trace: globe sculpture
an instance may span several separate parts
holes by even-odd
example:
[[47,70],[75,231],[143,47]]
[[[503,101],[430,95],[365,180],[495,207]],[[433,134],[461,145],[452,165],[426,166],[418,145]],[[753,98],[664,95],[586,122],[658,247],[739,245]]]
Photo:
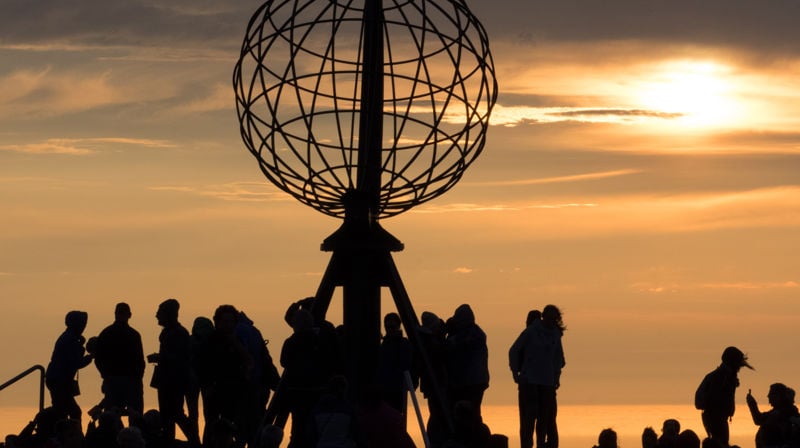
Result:
[[353,395],[374,378],[381,335],[380,288],[389,287],[410,340],[421,351],[417,318],[390,253],[403,249],[402,244],[382,228],[378,222],[442,195],[456,184],[484,147],[489,120],[497,95],[497,84],[486,32],[463,0],[269,0],[256,10],[249,23],[233,77],[241,137],[268,180],[304,204],[330,216],[344,219],[341,227],[323,242],[322,249],[333,253],[318,290],[312,311],[317,319],[324,319],[335,289],[342,286],[346,373]]

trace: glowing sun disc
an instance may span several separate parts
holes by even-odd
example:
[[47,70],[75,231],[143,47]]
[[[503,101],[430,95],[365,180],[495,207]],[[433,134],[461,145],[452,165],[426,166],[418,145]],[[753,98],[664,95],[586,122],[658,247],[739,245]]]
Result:
[[690,62],[668,64],[650,80],[645,82],[639,95],[639,100],[644,107],[660,112],[677,114],[681,117],[676,120],[680,124],[692,127],[714,127],[731,125],[736,120],[738,107],[732,96],[732,84],[726,77],[727,67],[712,63]]

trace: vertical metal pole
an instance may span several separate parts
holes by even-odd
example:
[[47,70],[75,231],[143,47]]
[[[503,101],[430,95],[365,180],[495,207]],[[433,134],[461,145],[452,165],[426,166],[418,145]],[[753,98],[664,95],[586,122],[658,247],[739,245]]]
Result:
[[365,3],[362,66],[359,131],[357,189],[368,203],[369,211],[374,214],[377,209],[381,184],[381,160],[383,128],[384,76],[384,56],[383,15],[382,0],[367,0]]
[[346,210],[351,227],[351,246],[341,252],[349,269],[343,287],[343,317],[346,351],[346,374],[351,384],[350,391],[352,396],[358,396],[365,386],[374,381],[376,376],[381,336],[381,275],[376,273],[375,260],[377,254],[387,250],[374,245],[374,231],[378,230],[377,219],[381,186],[381,161],[383,125],[383,72],[384,68],[383,29],[383,9],[381,0],[366,0],[364,9],[361,87],[357,179],[353,200]]

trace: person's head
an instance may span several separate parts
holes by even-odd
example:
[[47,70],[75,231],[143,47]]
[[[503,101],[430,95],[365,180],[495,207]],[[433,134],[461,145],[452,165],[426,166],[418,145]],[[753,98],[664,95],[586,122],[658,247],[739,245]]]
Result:
[[307,297],[292,303],[287,309],[284,318],[286,322],[289,326],[293,327],[294,317],[295,313],[300,309],[304,309],[310,311],[313,307],[317,297],[311,296],[312,297]]
[[447,321],[447,328],[448,332],[469,327],[475,323],[475,315],[469,304],[463,304],[457,307],[452,317]]
[[215,330],[222,334],[229,335],[234,334],[238,319],[238,311],[233,305],[220,305],[215,311],[213,318]]
[[601,431],[598,437],[598,448],[617,448],[617,434],[614,430],[610,428],[606,428]]
[[78,420],[67,418],[56,423],[56,437],[62,448],[79,448],[83,446],[84,436],[80,420]]
[[722,442],[715,438],[707,437],[702,440],[701,445],[702,448],[736,448],[735,445],[729,447],[725,446]]
[[165,326],[172,325],[178,322],[178,314],[180,306],[179,302],[173,297],[162,302],[159,306],[156,315],[159,325]]
[[539,320],[542,318],[542,312],[538,310],[534,309],[529,311],[526,318],[526,326],[530,326],[534,321]]
[[123,302],[119,302],[115,307],[115,311],[114,313],[115,317],[115,321],[123,323],[128,322],[132,314],[130,307],[127,303]]
[[722,363],[727,366],[737,371],[742,367],[746,367],[754,371],[754,368],[747,362],[748,358],[741,350],[736,347],[730,346],[725,349],[721,357]]
[[191,334],[196,340],[206,340],[214,331],[214,324],[209,318],[202,316],[198,316],[193,322]]
[[292,321],[292,327],[295,333],[299,333],[309,331],[313,331],[314,321],[313,316],[310,311],[303,309],[298,309],[294,314]]
[[770,387],[769,391],[767,395],[770,406],[771,405],[774,407],[784,407],[793,404],[794,397],[789,398],[789,388],[782,383],[773,383]]
[[651,427],[646,427],[643,431],[641,438],[642,446],[644,448],[656,448],[658,444],[658,436],[655,430]]
[[551,304],[547,304],[544,308],[542,312],[542,319],[545,324],[549,326],[553,326],[558,328],[562,332],[566,330],[563,320],[561,310],[556,306]]
[[88,313],[81,311],[74,310],[68,312],[65,317],[65,325],[69,331],[78,335],[81,335],[85,329],[88,321]]
[[690,429],[686,429],[679,434],[676,440],[675,448],[700,448],[701,442],[698,436],[695,432]]
[[279,448],[280,445],[283,439],[283,430],[280,426],[274,425],[267,425],[260,428],[259,429],[256,436],[255,448]]
[[398,313],[391,312],[385,315],[384,320],[384,326],[386,333],[395,332],[400,331],[401,327],[401,319]]
[[427,334],[439,334],[443,333],[444,329],[444,321],[432,312],[424,311],[421,315],[421,324],[420,331]]
[[675,419],[665,419],[662,425],[662,434],[666,436],[671,436],[676,437],[680,433],[681,427],[680,422]]
[[122,428],[117,435],[117,442],[120,448],[145,448],[146,444],[141,432],[138,427],[133,426]]

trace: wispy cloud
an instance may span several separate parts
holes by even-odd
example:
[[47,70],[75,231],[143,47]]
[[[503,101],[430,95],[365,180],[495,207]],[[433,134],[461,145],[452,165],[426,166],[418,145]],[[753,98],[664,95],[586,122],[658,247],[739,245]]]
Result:
[[189,114],[209,112],[221,110],[232,110],[234,107],[234,94],[230,87],[226,84],[217,83],[212,89],[210,93],[204,97],[187,103],[176,108],[176,112]]
[[233,183],[202,186],[201,187],[189,186],[154,186],[149,188],[150,190],[159,191],[184,193],[226,201],[249,202],[264,202],[289,201],[293,198],[265,183],[245,182],[231,182]]
[[643,170],[633,169],[622,169],[618,170],[570,175],[541,178],[525,179],[501,181],[471,182],[464,182],[465,185],[486,186],[518,186],[559,183],[595,180],[624,176],[641,173]]
[[796,281],[786,281],[782,282],[743,282],[721,283],[708,283],[700,285],[700,287],[708,289],[722,289],[745,290],[774,289],[791,289],[800,288],[800,284]]
[[633,108],[604,107],[542,107],[520,106],[508,106],[496,105],[492,112],[491,121],[492,125],[512,127],[523,124],[569,122],[630,124],[660,122],[680,118],[683,114]]
[[518,205],[502,204],[495,204],[489,205],[470,203],[459,203],[455,204],[433,205],[422,206],[409,213],[431,214],[452,213],[479,212],[516,212],[535,209],[554,209],[577,208],[591,208],[600,206],[596,203],[567,203],[545,204],[522,204]]
[[673,293],[697,290],[720,290],[743,291],[766,290],[776,290],[795,289],[800,288],[800,283],[796,281],[789,280],[777,282],[749,281],[725,282],[710,282],[706,283],[690,282],[638,282],[630,285],[631,289],[639,293],[658,294],[662,294]]
[[0,117],[17,117],[23,115],[39,117],[48,117],[63,114],[80,112],[112,105],[138,103],[171,97],[174,93],[172,87],[166,83],[153,83],[147,80],[145,86],[138,81],[107,69],[102,72],[61,71],[48,67],[43,69],[19,70],[0,77]]
[[473,272],[473,269],[466,267],[458,267],[454,269],[453,272],[459,274],[469,274]]
[[143,139],[120,137],[101,137],[99,138],[67,139],[50,139],[40,142],[0,145],[0,151],[9,151],[30,154],[48,154],[71,155],[81,156],[88,155],[110,146],[136,146],[150,148],[171,148],[177,145],[165,140]]
[[415,226],[435,228],[451,225],[440,214],[471,213],[470,219],[460,219],[459,224],[466,233],[473,232],[493,241],[509,241],[545,238],[583,238],[601,235],[638,235],[701,232],[726,229],[800,228],[800,186],[788,186],[750,190],[686,194],[665,196],[655,195],[589,196],[582,200],[548,203],[518,201],[505,203],[463,203],[423,206],[408,213],[419,221]]

